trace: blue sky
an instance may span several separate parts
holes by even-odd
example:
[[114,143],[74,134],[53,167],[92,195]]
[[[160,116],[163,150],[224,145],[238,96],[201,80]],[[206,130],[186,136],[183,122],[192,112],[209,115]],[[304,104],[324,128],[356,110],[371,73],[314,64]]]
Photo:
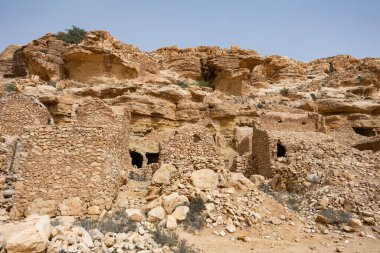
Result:
[[10,44],[23,45],[49,32],[58,32],[75,25],[88,30],[100,29],[106,30],[125,43],[137,45],[142,50],[150,51],[164,46],[175,45],[182,47],[202,45],[215,45],[223,47],[238,45],[244,48],[257,50],[262,56],[273,54],[284,55],[299,60],[306,61],[338,54],[350,54],[359,58],[368,57],[380,57],[380,0],[264,0],[260,1],[248,0],[144,0],[0,0],[0,51]]

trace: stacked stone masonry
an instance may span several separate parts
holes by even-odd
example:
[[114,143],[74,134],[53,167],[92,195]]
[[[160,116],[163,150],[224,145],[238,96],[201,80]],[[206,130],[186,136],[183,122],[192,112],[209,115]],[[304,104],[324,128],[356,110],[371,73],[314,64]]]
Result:
[[101,101],[85,100],[73,106],[73,117],[72,124],[59,126],[47,125],[53,123],[47,110],[34,98],[14,93],[4,98],[0,102],[1,128],[2,142],[0,150],[0,157],[1,175],[0,180],[2,193],[1,206],[11,213],[12,218],[19,218],[34,213],[47,214],[51,216],[60,215],[99,215],[102,210],[110,209],[119,187],[125,179],[130,161],[128,143],[130,124],[130,113],[123,107],[109,107]]
[[47,125],[52,123],[52,120],[48,111],[43,104],[42,104],[36,99],[34,97],[22,95],[17,93],[13,93],[0,99],[0,135],[21,135],[24,131],[24,126],[39,125]]
[[177,167],[192,168],[197,170],[202,169],[210,169],[217,170],[225,167],[224,158],[218,150],[213,136],[206,127],[195,125],[191,125],[189,124],[175,130],[171,136],[161,144],[160,163],[171,163]]

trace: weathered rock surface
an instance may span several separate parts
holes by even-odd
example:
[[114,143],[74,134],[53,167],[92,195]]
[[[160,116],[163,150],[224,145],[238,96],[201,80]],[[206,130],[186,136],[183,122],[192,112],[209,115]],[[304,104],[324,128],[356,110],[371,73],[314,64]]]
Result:
[[217,173],[209,169],[201,169],[203,170],[198,170],[193,172],[191,176],[192,184],[196,187],[202,190],[209,189],[209,190],[216,189],[218,185],[219,182]]
[[48,216],[31,215],[26,218],[24,222],[16,224],[9,223],[0,226],[0,234],[4,235],[5,241],[5,247],[8,253],[40,253],[45,251],[48,245],[49,237],[51,233],[51,229],[50,220]]

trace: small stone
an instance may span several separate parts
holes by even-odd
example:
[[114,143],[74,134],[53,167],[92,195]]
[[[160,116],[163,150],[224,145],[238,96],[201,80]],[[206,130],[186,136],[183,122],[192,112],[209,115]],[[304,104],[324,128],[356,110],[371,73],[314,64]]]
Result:
[[169,195],[163,196],[162,199],[162,205],[164,209],[168,214],[172,213],[174,209],[178,206],[184,205],[185,204],[189,202],[188,198],[187,197],[183,195],[180,195],[176,192],[174,192]]
[[228,225],[227,224],[226,229],[229,233],[234,233],[236,231],[236,227],[233,225]]
[[180,206],[175,209],[175,210],[172,214],[172,216],[174,216],[176,220],[182,221],[186,219],[187,215],[187,214],[189,211],[189,207],[185,206]]
[[104,244],[109,248],[113,246],[115,244],[116,240],[114,237],[107,235],[106,236],[104,240]]
[[359,219],[355,218],[350,218],[348,223],[350,226],[355,228],[363,226],[362,225],[362,223]]
[[374,224],[375,222],[375,221],[374,217],[370,217],[364,216],[363,219],[364,222],[370,224]]
[[352,227],[347,225],[344,225],[343,228],[344,231],[347,232],[353,232],[356,230]]
[[169,229],[173,229],[177,227],[177,222],[174,216],[170,215],[168,215],[167,218],[166,223],[166,227]]
[[126,209],[125,212],[128,219],[134,221],[138,221],[136,222],[143,220],[144,216],[141,211],[140,209]]
[[165,216],[165,210],[160,206],[159,206],[152,209],[148,212],[148,221],[153,222],[159,221],[163,219]]

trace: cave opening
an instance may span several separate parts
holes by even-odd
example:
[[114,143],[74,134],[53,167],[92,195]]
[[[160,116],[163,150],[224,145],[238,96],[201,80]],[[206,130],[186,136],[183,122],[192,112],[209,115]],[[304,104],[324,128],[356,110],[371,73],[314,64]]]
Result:
[[277,157],[285,157],[286,155],[286,150],[285,146],[278,142],[277,145]]
[[353,127],[354,132],[360,135],[368,137],[375,136],[376,134],[374,130],[373,129],[373,128],[356,127]]
[[196,143],[200,142],[201,141],[201,137],[197,134],[194,134],[193,137],[193,142]]
[[158,163],[159,159],[159,153],[146,153],[147,163],[148,164],[154,163]]
[[138,168],[142,168],[143,162],[143,156],[139,153],[135,151],[130,151],[130,156],[132,160],[132,166],[136,166]]

